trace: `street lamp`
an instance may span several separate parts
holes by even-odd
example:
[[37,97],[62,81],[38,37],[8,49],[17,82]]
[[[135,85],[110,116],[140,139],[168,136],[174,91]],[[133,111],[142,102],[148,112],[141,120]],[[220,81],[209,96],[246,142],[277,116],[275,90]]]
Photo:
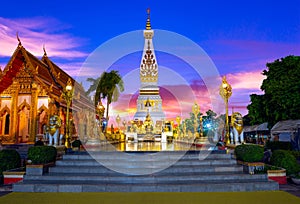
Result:
[[195,102],[192,108],[192,111],[195,117],[194,120],[194,134],[196,138],[199,138],[199,135],[197,129],[198,128],[197,117],[200,111],[199,110],[199,104],[198,106],[197,102]]
[[231,85],[227,82],[226,77],[227,76],[223,76],[222,80],[222,84],[221,84],[219,89],[219,93],[223,99],[225,103],[225,108],[226,112],[225,117],[225,131],[226,129],[225,137],[225,141],[224,141],[226,145],[228,145],[230,144],[229,133],[229,129],[228,112],[228,101],[230,97],[232,94],[232,89]]
[[127,132],[126,125],[127,123],[125,119],[124,119],[122,123],[124,127],[124,133]]
[[178,116],[176,117],[176,121],[178,125],[177,130],[177,134],[179,138],[181,136],[180,131],[180,126],[181,118],[182,117]]
[[65,146],[67,149],[71,148],[70,137],[71,137],[70,132],[70,126],[69,111],[73,96],[74,96],[74,93],[71,79],[69,78],[67,82],[67,84],[62,94],[67,104],[66,122],[66,127],[65,142]]
[[99,101],[96,108],[97,110],[98,116],[100,121],[102,119],[104,112],[105,109],[101,101]]
[[119,126],[121,119],[119,115],[117,115],[116,120],[116,122],[118,126],[118,130],[120,131],[120,127]]
[[99,122],[99,126],[100,132],[99,130],[100,134],[100,140],[104,140],[102,130],[102,120],[104,113],[105,109],[101,101],[101,99],[98,103],[96,108],[98,116]]
[[201,114],[200,117],[200,137],[203,137],[203,119]]

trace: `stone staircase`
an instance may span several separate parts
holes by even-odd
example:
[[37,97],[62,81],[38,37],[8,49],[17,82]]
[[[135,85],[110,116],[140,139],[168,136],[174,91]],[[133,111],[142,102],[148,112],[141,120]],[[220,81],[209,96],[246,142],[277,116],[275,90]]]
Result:
[[[120,152],[114,152],[96,153],[91,156],[85,152],[64,155],[62,159],[56,162],[56,166],[49,169],[49,172],[41,176],[25,175],[23,182],[19,183],[13,185],[13,191],[18,192],[213,192],[236,191],[255,191],[278,190],[279,186],[276,182],[268,181],[267,176],[263,174],[250,175],[243,173],[242,166],[238,165],[235,160],[231,158],[231,154],[226,154],[218,152],[213,152],[204,159],[199,159],[199,151],[189,151],[175,163],[181,152],[160,152],[159,155],[151,153],[126,153],[127,159],[123,158]],[[156,169],[171,161],[175,164],[159,172]],[[140,158],[140,154],[149,154],[149,156]],[[105,166],[101,165],[98,161],[105,164]],[[148,172],[144,176],[143,172]],[[118,172],[111,170],[112,169],[117,170]]]

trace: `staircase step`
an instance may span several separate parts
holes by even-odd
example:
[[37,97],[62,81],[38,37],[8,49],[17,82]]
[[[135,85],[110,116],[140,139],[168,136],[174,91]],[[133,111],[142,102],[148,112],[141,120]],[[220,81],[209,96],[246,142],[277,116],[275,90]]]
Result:
[[57,184],[57,183],[49,181],[48,183],[26,183],[22,185],[19,183],[13,185],[14,192],[216,192],[249,191],[259,191],[274,190],[278,190],[278,184],[275,182],[251,182],[247,181],[233,182],[225,182],[220,183],[216,182],[204,183],[176,184],[120,184],[94,184],[92,183],[86,184],[74,182],[66,182]]
[[[183,173],[200,173],[211,172],[209,173],[218,172],[241,172],[243,171],[243,167],[239,165],[227,165],[217,166],[219,165],[211,166],[201,166],[201,168],[193,168],[190,166],[184,166],[178,165],[176,166],[172,166],[172,168],[167,168],[160,172],[158,173],[160,174],[179,173],[185,172]],[[117,172],[111,170],[105,167],[101,166],[95,168],[95,166],[80,166],[75,168],[72,166],[54,166],[56,167],[51,167],[49,170],[50,173],[63,173],[67,172],[74,173],[80,173],[84,174],[89,173],[116,173],[117,175]],[[143,171],[142,167],[141,169],[140,167],[140,172]]]
[[90,154],[86,152],[83,153],[63,155],[63,159],[73,160],[96,159],[111,159],[126,158],[130,158],[130,160],[147,159],[151,160],[151,159],[155,160],[160,159],[162,160],[171,158],[172,159],[204,159],[231,159],[232,156],[229,154],[219,154],[208,152],[204,152],[202,153],[196,152],[185,154],[183,153],[185,152],[179,153],[166,152],[162,153],[137,153],[115,152],[91,152]]
[[24,177],[28,181],[38,180],[39,181],[55,181],[59,182],[72,181],[79,181],[87,184],[93,182],[99,184],[107,183],[111,184],[124,183],[132,184],[130,183],[140,183],[144,184],[149,183],[158,184],[169,183],[167,184],[188,183],[196,183],[216,181],[226,182],[229,181],[236,181],[246,180],[250,181],[257,180],[262,180],[266,179],[266,175],[262,174],[253,175],[245,174],[236,174],[222,173],[216,174],[192,174],[177,176],[172,175],[150,176],[125,176],[120,175],[110,176],[98,174],[90,174],[86,175],[78,174],[62,174],[60,175],[56,174],[52,174],[40,176],[30,176],[28,175]]
[[191,166],[212,165],[225,165],[232,164],[232,165],[236,164],[236,160],[212,160],[214,159],[206,160],[177,160],[179,161],[173,160],[159,160],[155,161],[139,160],[132,161],[128,160],[116,160],[112,159],[112,160],[103,159],[99,160],[99,162],[92,159],[89,160],[87,159],[82,160],[78,159],[79,160],[60,160],[56,161],[56,166],[100,166],[100,163],[106,165],[118,167],[128,168],[149,167],[149,168],[157,166],[164,166],[168,163],[175,165],[187,165]]

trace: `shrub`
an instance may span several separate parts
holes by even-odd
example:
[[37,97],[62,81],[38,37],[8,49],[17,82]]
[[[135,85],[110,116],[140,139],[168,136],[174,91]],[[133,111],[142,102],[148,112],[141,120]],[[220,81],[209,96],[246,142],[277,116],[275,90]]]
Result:
[[292,150],[293,151],[289,151],[296,159],[300,159],[300,151]]
[[300,171],[300,167],[296,159],[289,151],[283,150],[278,150],[274,151],[271,157],[271,159],[270,161],[272,165],[284,168],[286,171],[287,175],[295,174],[299,172]]
[[265,144],[266,149],[271,149],[272,152],[276,150],[292,150],[292,144],[290,142],[274,141],[267,141],[266,146]]
[[72,142],[72,147],[78,147],[79,148],[81,144],[82,144],[80,140],[76,140]]
[[262,161],[262,160],[264,156],[264,149],[262,146],[250,144],[244,144],[236,146],[235,150],[235,154],[238,161],[239,160],[246,162],[257,162]]
[[34,146],[44,146],[44,142],[40,140],[39,140],[35,142]]
[[21,158],[19,154],[16,150],[12,149],[4,149],[0,151],[0,174],[2,174],[2,172],[7,170],[17,168],[21,166]]
[[56,160],[57,152],[56,148],[52,146],[33,146],[28,149],[28,159],[31,160],[32,164],[45,164],[50,162],[54,162]]

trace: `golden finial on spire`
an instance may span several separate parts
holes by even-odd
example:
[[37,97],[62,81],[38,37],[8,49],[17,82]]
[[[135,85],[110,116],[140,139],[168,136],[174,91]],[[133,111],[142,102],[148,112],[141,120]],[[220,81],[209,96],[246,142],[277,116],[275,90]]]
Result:
[[44,56],[48,56],[47,55],[45,47],[45,44],[43,44],[43,45]]
[[147,8],[147,13],[148,15],[146,25],[146,30],[151,30],[150,16],[150,8]]
[[22,46],[18,33],[18,31],[16,34],[18,42],[19,42],[18,46]]

